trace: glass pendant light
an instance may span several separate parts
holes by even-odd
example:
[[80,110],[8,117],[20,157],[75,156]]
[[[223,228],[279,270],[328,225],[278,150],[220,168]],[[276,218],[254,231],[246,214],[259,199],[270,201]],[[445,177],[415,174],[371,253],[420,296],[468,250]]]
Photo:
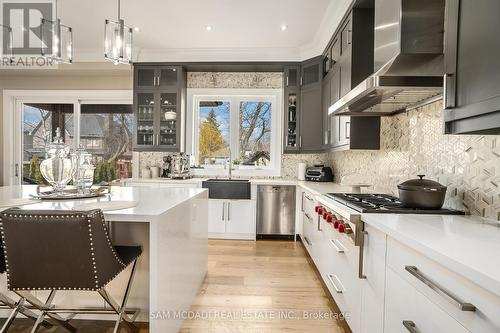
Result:
[[[61,21],[58,17],[58,2],[55,0],[55,18],[53,21],[42,18],[40,27],[42,40],[41,52],[41,56],[57,64],[62,63],[72,63],[73,59],[73,51],[72,28],[61,24]],[[51,44],[52,48],[48,48]]]
[[118,0],[118,20],[114,21],[106,19],[105,22],[105,34],[104,55],[105,59],[110,61],[117,65],[118,64],[132,64],[132,51],[133,33],[133,29],[125,25],[124,20],[120,17],[121,1]]
[[1,47],[0,52],[0,58],[2,58],[0,63],[4,63],[3,57],[7,57],[9,59],[8,62],[11,63],[13,62],[13,35],[12,28],[9,26],[4,25],[0,24],[1,32],[1,36],[2,38],[0,39],[2,42],[0,46]]

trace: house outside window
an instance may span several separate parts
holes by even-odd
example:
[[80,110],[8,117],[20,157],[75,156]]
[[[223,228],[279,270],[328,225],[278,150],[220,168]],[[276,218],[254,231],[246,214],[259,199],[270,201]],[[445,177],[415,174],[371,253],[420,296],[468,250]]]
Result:
[[22,184],[42,184],[43,180],[39,170],[40,163],[45,159],[45,147],[53,138],[56,128],[60,128],[66,144],[75,147],[78,138],[81,146],[94,156],[95,172],[94,183],[107,182],[132,177],[132,136],[133,114],[131,105],[121,104],[82,104],[80,109],[79,132],[75,132],[74,104],[38,104],[32,103],[23,105],[23,151]]

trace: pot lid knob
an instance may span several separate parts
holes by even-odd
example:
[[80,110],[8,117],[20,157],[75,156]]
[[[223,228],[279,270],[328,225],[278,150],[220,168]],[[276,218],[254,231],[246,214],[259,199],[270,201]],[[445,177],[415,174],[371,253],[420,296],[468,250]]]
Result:
[[424,175],[417,175],[421,180],[426,176]]

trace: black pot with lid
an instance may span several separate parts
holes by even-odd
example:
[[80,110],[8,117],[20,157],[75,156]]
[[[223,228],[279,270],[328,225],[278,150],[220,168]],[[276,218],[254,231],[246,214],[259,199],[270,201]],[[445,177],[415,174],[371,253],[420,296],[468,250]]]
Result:
[[403,205],[408,208],[425,209],[439,209],[443,206],[446,194],[447,187],[435,181],[427,179],[424,179],[425,175],[418,175],[419,179],[412,179],[404,182],[398,185],[399,194],[399,198]]

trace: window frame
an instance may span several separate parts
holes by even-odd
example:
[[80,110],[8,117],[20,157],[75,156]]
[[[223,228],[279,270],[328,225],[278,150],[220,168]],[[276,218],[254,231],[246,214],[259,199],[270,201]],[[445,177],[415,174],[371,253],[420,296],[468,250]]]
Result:
[[[3,91],[3,135],[4,139],[3,146],[3,185],[20,185],[22,180],[22,159],[23,143],[22,126],[23,122],[22,115],[22,105],[28,103],[36,104],[41,103],[64,104],[74,104],[73,112],[74,118],[73,125],[76,133],[80,133],[80,108],[81,104],[133,104],[133,94],[132,90],[13,90],[7,89]],[[138,156],[134,152],[132,161],[133,168],[132,175],[138,174],[138,166],[136,171],[133,167],[138,164]],[[79,146],[79,135],[74,141],[73,147]],[[6,140],[10,137],[12,141]]]
[[[271,102],[271,161],[269,166],[265,167],[257,167],[241,166],[233,170],[232,174],[236,176],[281,176],[281,133],[283,124],[282,97],[282,89],[244,89],[222,88],[188,88],[187,93],[187,115],[186,142],[186,152],[192,156],[192,164],[196,160],[198,153],[199,131],[199,113],[198,106],[200,101],[206,100],[230,101],[230,141],[229,145],[232,153],[233,160],[239,156],[239,114],[240,102],[248,101],[261,102]],[[229,170],[222,168],[190,169],[194,175],[226,176]]]

